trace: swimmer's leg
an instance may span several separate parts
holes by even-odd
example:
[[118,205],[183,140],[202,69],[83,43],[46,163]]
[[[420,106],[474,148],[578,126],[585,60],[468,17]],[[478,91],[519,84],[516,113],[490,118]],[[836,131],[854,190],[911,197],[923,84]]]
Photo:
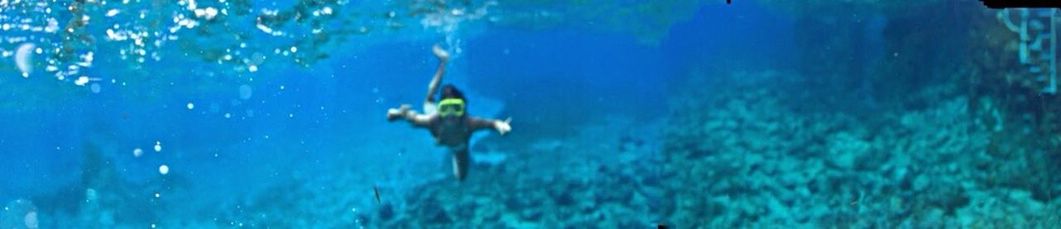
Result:
[[464,149],[454,150],[452,154],[452,158],[453,168],[454,174],[458,181],[463,181],[467,175],[470,162],[470,155],[467,147],[460,147]]
[[449,57],[449,53],[436,44],[432,48],[433,53],[440,61],[432,80],[429,84],[427,93],[424,104],[423,111],[426,114],[430,114],[435,113],[436,107],[434,97],[440,85],[445,72],[446,65],[448,61]]

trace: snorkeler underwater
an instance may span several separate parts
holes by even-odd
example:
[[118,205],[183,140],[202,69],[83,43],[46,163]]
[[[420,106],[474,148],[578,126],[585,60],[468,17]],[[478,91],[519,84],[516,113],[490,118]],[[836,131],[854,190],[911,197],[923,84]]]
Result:
[[0,229],[20,228],[1061,228],[1061,101],[1058,97],[1057,39],[1061,39],[1061,8],[1007,0],[839,1],[729,0],[618,1],[498,0],[65,0],[0,0]]

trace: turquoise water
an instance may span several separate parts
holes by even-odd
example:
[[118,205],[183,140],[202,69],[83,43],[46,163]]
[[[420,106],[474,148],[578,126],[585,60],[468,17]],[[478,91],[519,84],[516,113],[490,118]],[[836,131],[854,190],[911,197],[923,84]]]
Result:
[[[974,1],[940,0],[909,4],[868,1],[790,3],[782,1],[554,1],[433,0],[365,1],[128,0],[30,1],[0,0],[0,205],[0,228],[647,228],[666,225],[676,228],[818,227],[950,227],[1061,228],[1061,179],[1057,176],[1061,102],[1055,96],[1054,10],[987,9]],[[387,110],[407,103],[418,113],[440,60],[431,51],[437,45],[450,55],[442,81],[463,91],[469,115],[497,121],[511,118],[511,133],[488,127],[470,137],[471,160],[464,180],[455,179],[449,148],[405,120],[387,121]]]

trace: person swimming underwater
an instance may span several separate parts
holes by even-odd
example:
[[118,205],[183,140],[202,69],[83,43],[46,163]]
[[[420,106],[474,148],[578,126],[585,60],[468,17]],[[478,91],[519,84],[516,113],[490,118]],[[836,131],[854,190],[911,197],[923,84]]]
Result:
[[481,130],[492,129],[496,130],[499,134],[504,135],[511,131],[510,119],[502,120],[489,119],[471,116],[467,114],[467,101],[462,92],[453,85],[447,84],[442,87],[440,101],[436,104],[434,96],[445,72],[445,67],[449,58],[449,54],[437,44],[433,48],[433,52],[440,62],[435,74],[429,86],[423,109],[423,115],[412,110],[410,105],[404,104],[397,108],[388,109],[387,116],[388,121],[404,120],[410,122],[414,127],[428,129],[438,144],[448,148],[451,154],[454,176],[461,182],[467,175],[470,161],[469,146],[470,138],[474,132]]

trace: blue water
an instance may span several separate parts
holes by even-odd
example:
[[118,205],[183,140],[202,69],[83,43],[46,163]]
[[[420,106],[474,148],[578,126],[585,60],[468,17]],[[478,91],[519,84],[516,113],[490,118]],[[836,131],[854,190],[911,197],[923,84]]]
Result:
[[[1020,81],[1003,87],[1001,72],[1030,79],[1006,44],[1015,35],[999,27],[994,11],[961,1],[931,1],[903,11],[892,5],[814,3],[808,6],[762,1],[709,2],[703,1],[585,1],[578,4],[528,1],[230,1],[106,2],[0,1],[0,156],[0,227],[7,228],[351,228],[468,228],[653,227],[659,224],[683,228],[772,227],[1024,227],[1056,227],[1061,186],[1051,174],[1058,157],[1053,95],[1037,93],[1044,81]],[[431,46],[440,45],[452,55],[443,80],[466,93],[469,115],[501,120],[511,118],[512,132],[480,131],[471,138],[474,162],[465,181],[453,178],[449,152],[427,132],[402,121],[388,123],[385,111],[407,103],[418,111],[438,62]],[[957,48],[955,43],[985,48],[983,55]],[[954,5],[949,13],[933,14],[928,8]],[[934,30],[922,28],[919,22],[956,27]],[[1033,177],[1006,184],[995,177]],[[996,201],[1015,208],[981,207]],[[998,214],[1012,215],[1020,220],[983,217]],[[17,52],[26,43],[41,51]],[[78,12],[90,18],[79,28]]]

